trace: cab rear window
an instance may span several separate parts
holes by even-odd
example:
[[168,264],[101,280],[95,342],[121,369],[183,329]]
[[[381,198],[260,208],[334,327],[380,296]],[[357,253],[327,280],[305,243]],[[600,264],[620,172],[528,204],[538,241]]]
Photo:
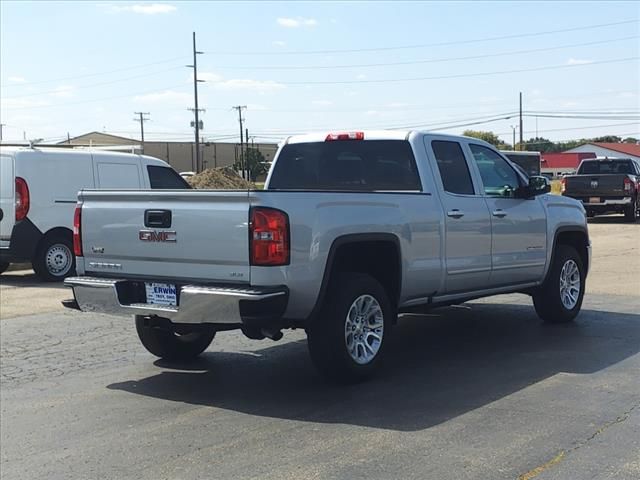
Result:
[[591,160],[583,162],[577,174],[635,174],[635,172],[631,160]]
[[347,140],[343,141],[315,142],[285,145],[275,163],[269,184],[269,189],[295,190],[299,189],[314,190],[359,191],[421,191],[421,186],[413,152],[408,142],[401,140]]

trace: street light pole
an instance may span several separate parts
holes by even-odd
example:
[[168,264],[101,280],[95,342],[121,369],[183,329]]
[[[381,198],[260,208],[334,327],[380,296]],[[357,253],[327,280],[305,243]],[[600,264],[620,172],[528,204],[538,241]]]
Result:
[[199,114],[202,110],[198,106],[198,90],[197,86],[199,82],[204,82],[204,80],[198,80],[197,75],[197,55],[205,53],[196,50],[196,33],[193,31],[193,65],[186,65],[190,68],[193,68],[194,88],[194,109],[193,109],[195,117],[194,127],[195,131],[195,168],[196,172],[202,171],[201,170],[200,139],[199,134],[200,127]]

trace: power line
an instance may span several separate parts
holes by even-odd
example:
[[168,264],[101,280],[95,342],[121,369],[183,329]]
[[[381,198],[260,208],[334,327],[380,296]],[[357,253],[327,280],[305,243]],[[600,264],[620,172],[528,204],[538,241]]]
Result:
[[612,39],[582,43],[577,43],[559,46],[532,49],[502,52],[489,54],[467,56],[426,59],[407,61],[359,64],[323,65],[299,66],[301,65],[275,66],[270,65],[264,66],[218,66],[219,69],[250,70],[303,70],[336,69],[365,68],[395,66],[435,63],[472,60],[505,56],[520,55],[531,53],[559,50],[568,48],[597,45],[639,38],[637,35]]
[[[173,67],[171,68],[133,76],[124,78],[115,79],[110,81],[100,82],[92,84],[82,85],[73,87],[74,90],[90,88],[98,86],[103,86],[130,80],[140,78],[151,76],[170,71],[180,69],[183,67]],[[6,97],[5,100],[9,100],[13,99],[29,97],[38,96],[46,94],[53,94],[61,92],[59,89],[55,89],[56,90],[43,91],[35,93],[26,94],[13,96],[14,97]]]
[[98,76],[103,76],[118,72],[132,70],[160,64],[174,62],[186,58],[185,56],[181,56],[155,62],[148,63],[106,71],[98,72],[87,74],[77,75],[66,77],[61,77],[54,79],[44,80],[32,82],[23,82],[18,84],[6,85],[2,85],[2,88],[24,87],[34,85],[72,80],[76,80],[80,78],[86,78]]
[[581,64],[556,65],[530,68],[524,69],[516,69],[496,71],[471,73],[422,77],[385,79],[367,80],[366,79],[360,80],[298,81],[288,82],[277,82],[278,84],[290,86],[329,85],[364,84],[389,83],[435,80],[477,77],[518,73],[555,70],[606,64],[629,62],[640,59],[640,57],[637,56],[607,60],[594,61],[589,63]]
[[577,27],[553,30],[515,34],[481,38],[422,44],[407,45],[401,46],[351,49],[317,50],[304,50],[281,52],[273,52],[259,51],[249,52],[227,51],[208,51],[207,53],[219,55],[303,55],[326,54],[358,53],[367,52],[393,51],[398,50],[457,45],[520,38],[532,37],[571,32],[629,24],[639,22],[636,20],[625,20],[616,22],[587,25]]
[[76,102],[70,102],[62,104],[49,104],[25,106],[3,106],[3,110],[13,110],[34,109],[41,108],[64,107],[96,102],[100,101],[131,97],[140,95],[144,95],[156,93],[160,93],[169,89],[178,88],[184,88],[186,84],[182,83],[178,85],[168,86],[157,89],[121,95],[99,98]]

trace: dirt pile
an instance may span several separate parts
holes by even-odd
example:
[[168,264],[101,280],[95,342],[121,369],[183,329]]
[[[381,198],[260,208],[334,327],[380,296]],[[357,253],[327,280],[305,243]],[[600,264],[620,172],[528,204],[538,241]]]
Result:
[[220,167],[216,168],[207,169],[200,173],[190,177],[186,178],[187,182],[194,188],[199,189],[248,189],[253,187],[253,184],[242,178],[230,167]]

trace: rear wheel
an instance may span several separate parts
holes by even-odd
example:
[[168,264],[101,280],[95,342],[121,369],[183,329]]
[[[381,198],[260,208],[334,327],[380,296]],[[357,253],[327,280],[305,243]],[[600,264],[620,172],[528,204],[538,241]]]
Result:
[[327,379],[343,383],[353,383],[371,377],[379,367],[388,341],[394,312],[385,290],[375,279],[368,275],[357,273],[342,273],[333,279],[322,308],[307,330],[309,348],[312,360],[318,369]]
[[625,219],[629,222],[635,222],[640,214],[640,204],[638,200],[637,200],[632,204],[625,208],[624,213]]
[[56,234],[45,237],[41,242],[37,250],[35,257],[32,261],[32,265],[35,272],[43,281],[53,282],[60,281],[69,276],[75,274],[75,257],[73,253],[73,247],[71,235]]
[[214,328],[201,325],[194,326],[192,327],[181,325],[179,334],[176,328],[169,325],[160,327],[151,324],[148,318],[143,316],[135,316],[136,328],[140,341],[147,350],[154,355],[161,358],[172,361],[187,361],[195,358],[208,348],[215,336],[216,332]]
[[580,311],[583,299],[585,287],[585,273],[582,261],[575,248],[561,244],[557,246],[555,256],[548,275],[543,285],[536,290],[533,295],[533,301],[536,312],[541,319],[548,323],[566,323],[572,321]]

